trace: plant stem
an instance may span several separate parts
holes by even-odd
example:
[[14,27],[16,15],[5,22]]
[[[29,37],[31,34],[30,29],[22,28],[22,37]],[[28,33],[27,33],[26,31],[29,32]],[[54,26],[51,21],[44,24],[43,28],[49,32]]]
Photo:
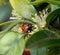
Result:
[[47,0],[46,2],[52,4],[59,6],[60,6],[60,1],[51,0]]
[[26,23],[37,24],[30,21],[24,20],[13,20],[15,21],[10,21],[0,24],[0,26],[10,23],[11,23],[8,28],[1,32],[0,33],[6,32],[12,29],[16,24],[21,23]]
[[37,0],[33,2],[31,2],[31,3],[36,6],[40,5],[41,4],[46,2],[52,4],[60,6],[60,1],[54,0]]
[[8,22],[4,22],[0,24],[0,26],[2,26],[6,24],[12,23],[14,21],[6,21]]
[[33,2],[30,3],[32,4],[36,6],[37,6],[47,1],[43,0],[37,0]]
[[12,29],[16,24],[21,23],[27,23],[36,24],[39,30],[40,30],[40,28],[39,24],[33,21],[34,20],[29,20],[27,19],[25,20],[16,20],[5,22],[0,24],[0,26],[11,23],[8,28],[1,32],[0,33],[1,34],[6,32]]

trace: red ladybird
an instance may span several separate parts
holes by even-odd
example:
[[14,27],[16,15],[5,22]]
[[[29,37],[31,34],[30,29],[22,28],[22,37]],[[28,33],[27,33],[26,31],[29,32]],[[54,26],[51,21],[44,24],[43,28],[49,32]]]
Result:
[[25,32],[31,32],[32,30],[32,24],[24,23],[22,26],[22,31]]

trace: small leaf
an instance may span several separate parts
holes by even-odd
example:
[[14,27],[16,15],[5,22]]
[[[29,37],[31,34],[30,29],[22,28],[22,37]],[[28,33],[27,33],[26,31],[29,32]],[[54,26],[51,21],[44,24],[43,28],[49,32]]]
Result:
[[31,36],[27,41],[26,46],[26,48],[34,48],[32,49],[36,48],[47,47],[58,45],[60,45],[60,36],[59,38],[57,34],[52,32],[48,30],[42,30],[40,31],[39,31]]

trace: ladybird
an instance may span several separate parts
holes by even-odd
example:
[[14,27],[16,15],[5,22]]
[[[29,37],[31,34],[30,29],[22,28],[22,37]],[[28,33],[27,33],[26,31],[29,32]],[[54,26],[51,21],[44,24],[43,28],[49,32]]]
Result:
[[25,32],[31,32],[32,30],[32,24],[25,23],[23,24],[22,25],[22,31]]

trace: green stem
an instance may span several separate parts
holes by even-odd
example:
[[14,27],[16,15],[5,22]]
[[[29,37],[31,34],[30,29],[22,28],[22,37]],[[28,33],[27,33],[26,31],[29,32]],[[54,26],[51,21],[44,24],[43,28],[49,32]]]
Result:
[[41,29],[38,23],[37,23],[32,20],[27,19],[25,20],[17,20],[5,22],[0,24],[0,26],[11,23],[8,28],[1,32],[0,31],[0,35],[2,33],[4,33],[12,29],[16,24],[21,23],[27,23],[36,24],[39,30]]
[[37,0],[33,2],[30,3],[32,4],[36,6],[37,6],[47,1],[43,0]]
[[8,22],[4,22],[0,24],[0,26],[2,26],[6,24],[12,23],[14,21],[6,21]]
[[2,26],[6,24],[17,22],[20,23],[18,22],[23,22],[24,23],[25,22],[34,24],[33,23],[37,24],[36,23],[36,22],[31,21],[33,20],[14,20],[12,21],[8,21],[0,24],[0,26]]
[[37,0],[33,2],[31,2],[31,3],[36,6],[40,5],[41,4],[46,2],[51,4],[60,6],[60,1],[54,0]]
[[51,0],[47,0],[46,2],[54,5],[60,6],[60,1]]
[[8,28],[1,32],[0,33],[6,32],[12,29],[16,24],[21,23],[26,23],[37,24],[30,21],[24,20],[13,20],[15,21],[10,21],[0,24],[1,26],[6,24],[11,23]]
[[34,19],[30,19],[24,18],[24,20],[29,21],[36,24],[37,23],[32,20]]

